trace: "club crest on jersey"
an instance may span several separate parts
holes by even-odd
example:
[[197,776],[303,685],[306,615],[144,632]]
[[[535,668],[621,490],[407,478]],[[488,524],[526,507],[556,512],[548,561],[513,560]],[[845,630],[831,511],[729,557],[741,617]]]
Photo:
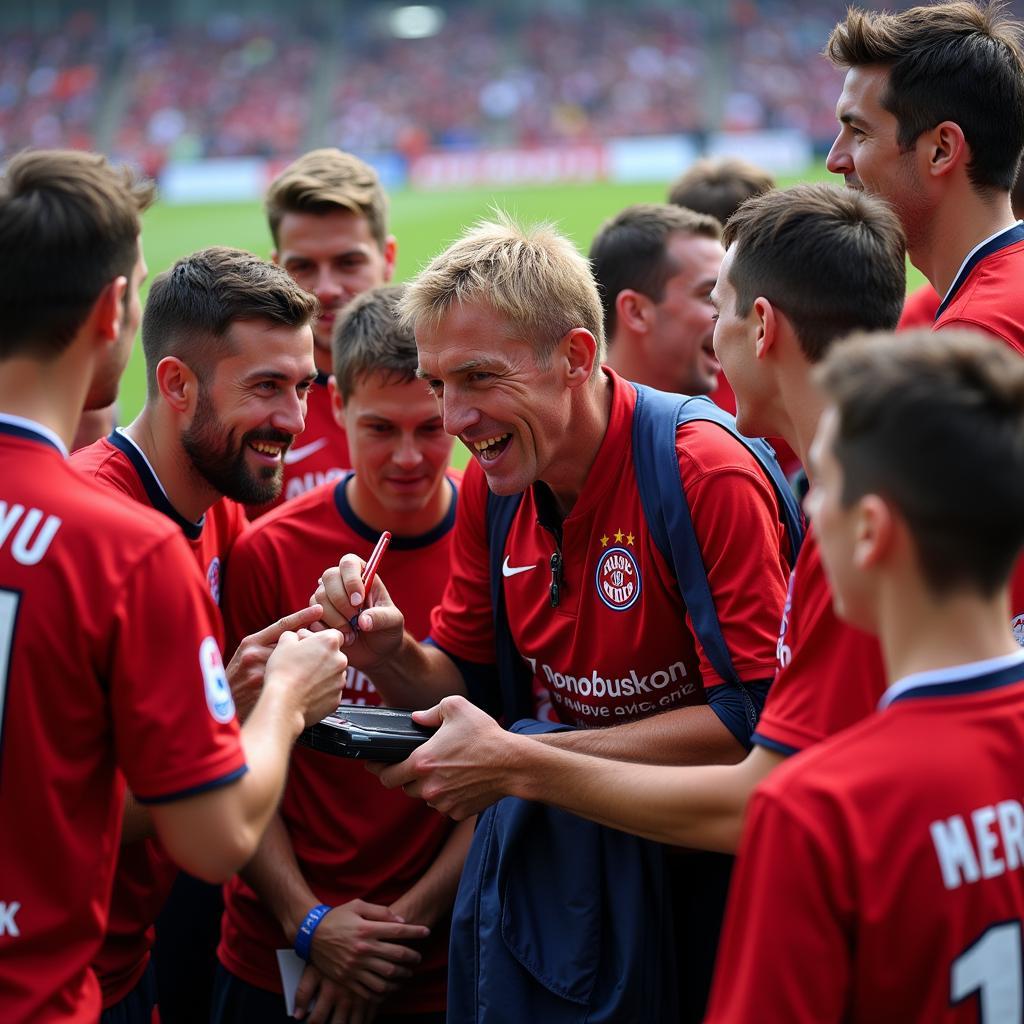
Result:
[[216,604],[220,605],[221,585],[221,562],[219,557],[215,556],[209,564],[207,574],[207,581],[210,594]]
[[199,649],[199,658],[203,677],[206,700],[212,717],[220,723],[227,723],[235,716],[235,707],[222,659],[219,647],[214,637],[208,636],[202,642]]
[[598,561],[595,576],[595,583],[599,597],[607,607],[615,611],[623,611],[631,607],[638,599],[641,589],[641,577],[638,564],[633,554],[627,548],[616,546],[603,552]]
[[1012,622],[1012,631],[1018,645],[1024,648],[1024,613],[1016,616]]

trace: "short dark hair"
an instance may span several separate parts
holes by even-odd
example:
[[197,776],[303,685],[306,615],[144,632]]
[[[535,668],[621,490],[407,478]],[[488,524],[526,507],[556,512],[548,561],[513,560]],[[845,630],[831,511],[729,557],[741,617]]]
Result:
[[776,187],[772,175],[741,159],[729,158],[717,160],[707,159],[698,160],[671,185],[668,197],[669,203],[714,217],[724,225],[743,201]]
[[842,503],[849,507],[865,494],[877,493],[896,506],[911,530],[923,576],[936,595],[969,588],[991,596],[1007,581],[1024,540],[1024,359],[999,342],[967,331],[922,331],[856,337],[835,348],[817,371],[817,379],[839,411],[834,453],[843,473]]
[[890,75],[881,104],[898,119],[898,143],[903,150],[909,150],[920,135],[946,119],[959,125],[970,148],[969,179],[977,189],[1011,189],[1024,145],[1024,59],[1021,48],[1021,22],[1006,15],[1006,3],[979,4],[966,0],[911,8],[897,13],[868,12],[852,7],[832,32],[825,54],[839,67],[886,66]]
[[288,212],[321,215],[340,209],[366,218],[372,235],[381,251],[385,248],[387,237],[387,198],[376,171],[358,157],[335,148],[323,148],[308,152],[293,162],[271,183],[266,196],[265,207],[274,244],[278,245],[278,229],[283,218]]
[[142,341],[146,362],[148,398],[152,399],[157,395],[156,368],[163,357],[174,355],[186,363],[203,379],[213,365],[232,351],[228,330],[235,321],[258,320],[299,328],[311,322],[320,311],[317,298],[299,288],[284,270],[250,253],[226,247],[211,247],[186,256],[152,282],[143,318]]
[[396,383],[402,383],[416,379],[418,357],[414,333],[411,326],[402,322],[397,315],[397,304],[406,291],[405,285],[384,285],[361,293],[346,307],[332,334],[333,372],[336,386],[343,398],[348,399],[363,378],[375,372]]
[[129,168],[113,166],[100,154],[72,151],[39,151],[22,152],[11,159],[0,179],[0,249],[7,255],[0,283],[0,360],[24,353],[45,360],[57,357],[67,348],[105,287],[120,276],[131,280],[139,252],[140,216],[156,196],[152,183],[138,179]]
[[591,244],[589,254],[593,275],[600,293],[606,337],[610,344],[616,325],[616,299],[621,290],[632,289],[656,302],[662,301],[667,280],[679,269],[669,257],[666,250],[670,236],[676,233],[718,240],[721,236],[721,226],[717,220],[709,216],[668,204],[636,204],[627,208],[603,223]]
[[803,185],[764,193],[745,202],[726,225],[723,241],[727,248],[735,247],[728,280],[736,292],[736,315],[746,317],[758,295],[767,299],[787,316],[809,361],[818,361],[833,341],[856,330],[893,329],[898,321],[906,291],[905,238],[897,216],[883,200],[858,192],[825,184]]

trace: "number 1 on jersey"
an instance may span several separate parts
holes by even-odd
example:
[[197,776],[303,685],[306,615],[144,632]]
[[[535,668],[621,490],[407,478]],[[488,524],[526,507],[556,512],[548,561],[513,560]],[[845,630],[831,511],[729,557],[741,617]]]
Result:
[[14,633],[21,594],[13,590],[0,589],[0,754],[2,754],[4,714],[10,664],[13,648]]
[[952,963],[950,971],[950,999],[953,1006],[960,1003],[977,993],[980,1005],[979,1020],[982,1024],[1000,1024],[1021,1021],[1024,1010],[1024,984],[1022,980],[1022,958],[1021,925],[1019,921],[1012,921],[990,927]]

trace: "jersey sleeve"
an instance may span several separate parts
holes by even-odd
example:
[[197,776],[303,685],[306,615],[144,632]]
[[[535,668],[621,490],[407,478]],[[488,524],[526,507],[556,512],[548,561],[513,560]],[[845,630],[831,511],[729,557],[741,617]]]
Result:
[[490,562],[486,515],[487,485],[483,472],[475,462],[469,463],[460,489],[451,552],[451,571],[441,602],[432,612],[430,634],[432,641],[446,652],[463,661],[479,664],[491,664],[496,659],[490,577]]
[[265,531],[257,524],[244,534],[234,545],[228,570],[225,575],[225,589],[222,605],[226,638],[225,651],[230,657],[245,637],[261,630],[279,618],[281,614],[280,584],[282,568],[272,556],[272,546]]
[[115,614],[109,675],[114,735],[119,764],[133,792],[144,802],[160,802],[178,799],[233,781],[246,770],[230,691],[222,663],[219,615],[209,596],[201,574],[183,538],[176,533],[155,545],[128,574]]
[[150,504],[143,485],[130,463],[119,450],[113,447],[105,438],[101,438],[90,445],[71,454],[68,461],[77,471],[95,480],[111,490],[146,505]]
[[848,932],[852,929],[853,907],[843,866],[827,835],[761,789],[752,798],[731,888],[706,1023],[715,1024],[754,1021],[764,1024],[809,1024],[844,1019],[850,976]]
[[[770,679],[774,675],[776,642],[786,594],[788,545],[773,487],[748,449],[720,427],[703,421],[680,426],[677,437],[680,472],[722,633],[739,678],[745,682]],[[697,646],[706,690],[724,682],[713,668],[698,639]],[[687,615],[687,625],[693,632],[693,623]]]
[[[980,332],[1006,344],[1017,354],[1024,355],[1024,345],[1019,336],[1019,325],[1001,309],[986,310],[980,303],[976,305],[966,304],[961,301],[955,309],[947,310],[935,323],[932,330],[939,331],[951,330]],[[982,309],[986,315],[974,316],[967,316],[960,310],[965,304],[967,309]]]

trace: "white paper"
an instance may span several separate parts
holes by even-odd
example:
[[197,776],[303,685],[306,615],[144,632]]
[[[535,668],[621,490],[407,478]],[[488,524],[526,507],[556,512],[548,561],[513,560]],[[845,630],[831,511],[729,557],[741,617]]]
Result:
[[[292,949],[278,949],[276,952],[283,989],[286,1007],[286,1011],[289,1016],[294,1016],[296,991],[306,964]],[[315,1005],[315,997],[307,1006],[307,1013],[311,1011]]]

